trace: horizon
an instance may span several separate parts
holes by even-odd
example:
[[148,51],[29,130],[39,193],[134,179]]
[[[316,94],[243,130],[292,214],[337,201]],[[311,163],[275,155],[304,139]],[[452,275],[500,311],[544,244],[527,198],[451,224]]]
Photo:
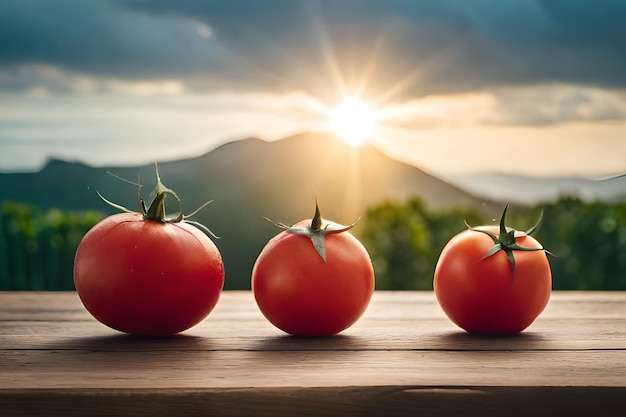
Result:
[[272,142],[306,131],[330,130],[352,146],[368,141],[392,158],[442,177],[487,173],[541,177],[605,177],[626,172],[626,62],[622,44],[626,6],[607,0],[592,3],[519,1],[504,5],[495,0],[472,5],[446,0],[440,2],[352,1],[341,2],[268,0],[261,9],[252,2],[220,1],[206,3],[127,0],[0,2],[0,172],[35,172],[51,159],[78,161],[93,166],[127,166],[195,157],[232,142],[252,137]]
[[527,179],[534,182],[542,180],[579,180],[593,182],[620,178],[624,173],[617,173],[609,175],[586,175],[582,174],[540,175],[524,173],[480,170],[467,172],[456,172],[440,174],[403,160],[387,153],[371,140],[355,146],[347,143],[330,130],[311,130],[298,132],[283,137],[269,140],[258,136],[251,136],[223,141],[213,148],[195,153],[174,158],[165,157],[160,159],[139,159],[133,162],[123,163],[116,162],[108,163],[91,163],[78,158],[67,158],[51,154],[38,166],[32,169],[2,170],[0,166],[0,174],[35,174],[41,172],[51,163],[57,162],[69,164],[77,164],[96,169],[103,169],[143,167],[154,164],[160,164],[182,162],[206,156],[226,146],[248,141],[260,141],[267,144],[295,139],[308,136],[322,136],[347,149],[354,148],[355,152],[360,152],[362,148],[373,147],[388,158],[398,163],[405,164],[438,178],[446,180],[455,180],[465,178],[476,178],[499,177],[506,179]]

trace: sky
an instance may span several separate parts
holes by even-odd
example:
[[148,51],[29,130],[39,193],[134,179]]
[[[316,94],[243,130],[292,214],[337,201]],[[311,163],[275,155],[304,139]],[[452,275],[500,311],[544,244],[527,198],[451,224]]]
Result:
[[620,0],[437,0],[307,0],[177,0],[0,0],[0,172],[35,171],[51,157],[84,162],[94,166],[135,164],[197,156],[228,142],[253,136],[272,141],[303,131],[331,129],[333,109],[346,99],[356,97],[370,107],[375,123],[367,138],[388,155],[440,175],[457,175],[476,172],[498,172],[539,176],[600,176],[626,172],[626,4]]

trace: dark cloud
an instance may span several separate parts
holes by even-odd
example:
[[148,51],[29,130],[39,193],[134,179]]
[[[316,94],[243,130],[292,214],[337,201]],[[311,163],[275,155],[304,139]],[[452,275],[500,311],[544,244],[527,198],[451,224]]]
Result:
[[474,90],[496,86],[557,82],[626,88],[626,24],[626,2],[615,0],[580,1],[576,0],[463,1],[389,0],[300,1],[296,0],[220,0],[208,1],[186,0],[91,0],[6,0],[0,3],[0,69],[29,64],[44,64],[82,73],[123,78],[177,78],[196,88],[233,88],[286,90],[303,89],[319,95],[335,87],[337,75],[349,85],[354,86],[367,79],[374,95],[395,88],[398,95],[414,95]]
[[202,30],[200,23],[187,18],[171,16],[157,16],[125,8],[103,0],[84,1],[78,0],[5,0],[0,3],[0,66],[7,67],[29,64],[50,65],[90,74],[129,78],[144,78],[178,76],[187,76],[195,71],[208,70],[219,68],[210,56],[219,53],[219,47]]

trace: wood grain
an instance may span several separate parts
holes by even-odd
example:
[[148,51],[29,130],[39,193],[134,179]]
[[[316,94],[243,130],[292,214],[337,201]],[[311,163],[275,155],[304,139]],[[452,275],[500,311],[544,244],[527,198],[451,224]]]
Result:
[[176,389],[160,390],[93,390],[17,391],[8,395],[0,391],[0,408],[7,416],[31,417],[70,416],[74,417],[147,416],[161,417],[184,416],[218,416],[237,417],[241,416],[306,417],[333,416],[351,417],[384,416],[478,416],[535,417],[620,416],[624,405],[624,389],[584,387],[560,388],[549,387],[527,388],[486,387],[482,388],[418,388],[407,386],[387,387],[352,387],[271,389],[257,388],[185,390]]
[[124,335],[99,324],[85,311],[75,293],[0,293],[0,416],[55,415],[251,415],[448,415],[463,411],[488,415],[599,415],[597,406],[626,407],[626,292],[555,292],[546,310],[528,330],[518,336],[484,337],[470,335],[454,327],[440,310],[432,292],[376,292],[368,311],[359,322],[339,336],[324,338],[300,338],[288,336],[270,325],[259,312],[250,292],[225,292],[216,308],[205,321],[181,335],[170,338],[143,338]]

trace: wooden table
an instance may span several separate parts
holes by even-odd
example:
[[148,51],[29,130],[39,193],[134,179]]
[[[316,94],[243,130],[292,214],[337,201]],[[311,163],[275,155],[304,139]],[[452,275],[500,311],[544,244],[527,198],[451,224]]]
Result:
[[144,416],[320,416],[324,415],[365,416],[490,415],[522,416],[551,415],[599,415],[598,410],[626,409],[626,292],[555,292],[546,311],[522,335],[504,337],[469,336],[449,322],[438,306],[432,292],[376,292],[368,311],[356,325],[335,337],[306,339],[287,336],[267,322],[257,309],[251,292],[224,292],[215,310],[204,322],[175,338],[139,338],[118,333],[95,321],[84,309],[75,293],[0,293],[0,416]]

